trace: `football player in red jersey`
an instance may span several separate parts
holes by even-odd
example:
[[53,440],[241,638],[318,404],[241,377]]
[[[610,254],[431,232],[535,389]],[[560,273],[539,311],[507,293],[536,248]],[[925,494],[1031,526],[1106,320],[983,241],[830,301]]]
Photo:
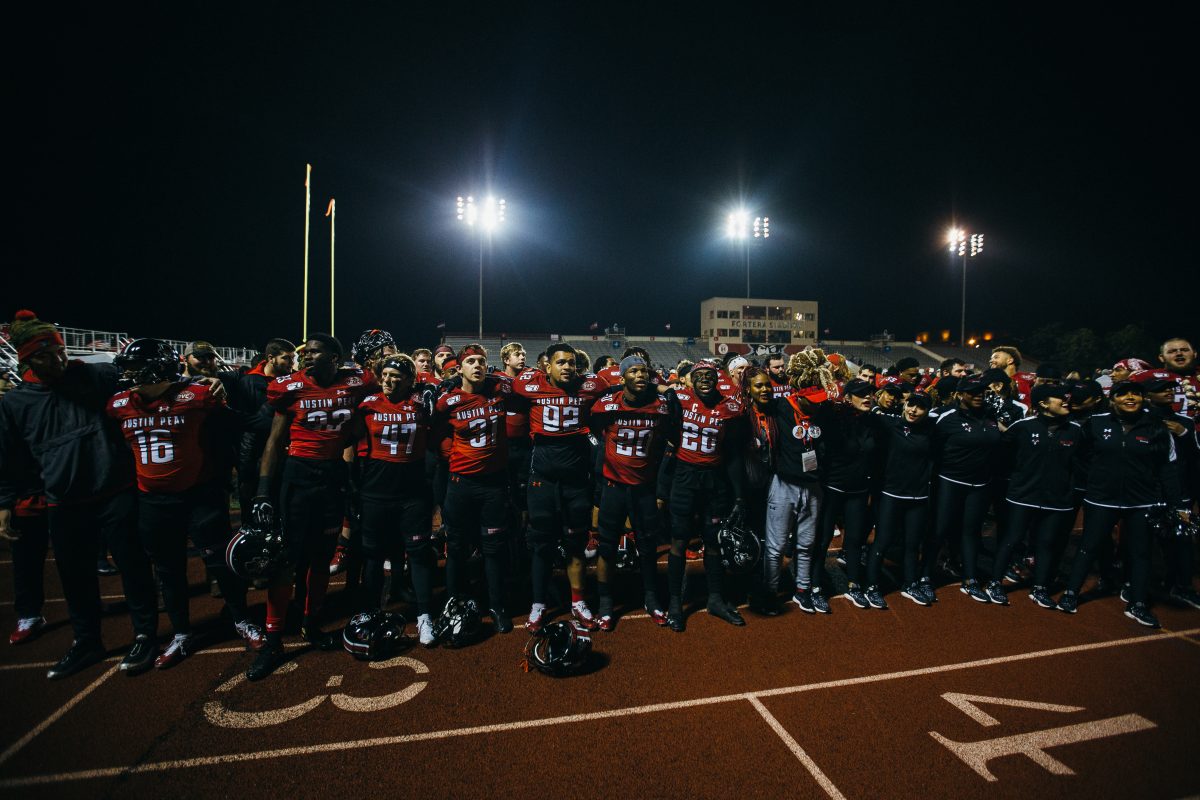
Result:
[[[608,386],[602,378],[577,373],[576,351],[570,344],[560,343],[548,348],[548,373],[527,369],[513,384],[513,392],[530,403],[530,425],[534,441],[527,494],[531,561],[532,605],[527,627],[536,633],[544,623],[546,591],[555,552],[561,540],[568,558],[567,573],[572,595],[572,614],[589,631],[597,625],[584,597],[584,548],[591,519],[593,486],[592,479],[593,456],[587,422],[593,404]],[[563,542],[563,527],[568,531]]]
[[708,586],[708,613],[735,625],[744,625],[745,621],[735,607],[727,603],[722,596],[724,570],[716,537],[720,524],[744,498],[744,452],[747,423],[744,404],[739,398],[723,396],[718,389],[718,368],[712,361],[700,361],[691,370],[692,389],[677,391],[682,417],[680,438],[670,499],[671,527],[671,548],[668,560],[668,582],[670,594],[668,624],[674,632],[683,632],[685,625],[682,602],[685,546],[693,531],[693,518],[700,517],[705,545],[704,563]]
[[501,376],[487,373],[487,352],[481,345],[472,342],[461,349],[456,360],[461,366],[461,386],[454,387],[437,398],[434,427],[449,439],[449,483],[442,507],[447,530],[446,587],[450,599],[466,597],[464,571],[475,546],[482,550],[493,628],[500,633],[512,631],[511,618],[506,609],[504,589],[507,555],[508,497],[506,402],[510,394],[510,384]]
[[599,599],[596,613],[598,628],[609,632],[615,625],[609,579],[616,560],[618,542],[628,518],[637,534],[636,544],[640,558],[645,607],[656,624],[665,625],[667,621],[656,590],[657,546],[661,534],[655,491],[659,468],[667,442],[677,443],[679,430],[678,407],[674,393],[660,394],[654,388],[646,360],[630,354],[619,365],[624,389],[601,396],[592,406],[590,425],[602,448],[604,486],[600,501],[597,576]]
[[433,369],[432,364],[432,352],[426,348],[418,348],[413,351],[411,356],[416,366],[419,376],[425,373],[432,373]]
[[372,612],[382,609],[384,584],[384,561],[390,558],[396,570],[408,554],[417,608],[417,632],[423,646],[433,644],[433,627],[430,615],[435,558],[430,546],[431,530],[432,493],[424,471],[431,413],[424,393],[415,383],[416,365],[407,355],[397,354],[384,358],[380,373],[381,392],[365,397],[346,429],[349,442],[357,441],[356,458],[362,462],[359,484],[362,520],[361,547],[365,565],[361,611]]
[[[302,371],[281,377],[269,384],[267,403],[275,412],[270,435],[261,462],[259,488],[250,513],[256,525],[269,528],[275,524],[274,508],[269,495],[273,477],[286,451],[279,501],[284,541],[307,586],[301,635],[318,649],[331,650],[339,646],[336,636],[320,631],[316,621],[329,582],[329,564],[344,517],[347,476],[342,428],[362,400],[376,386],[372,375],[359,368],[340,368],[344,352],[340,341],[326,334],[313,333],[303,347]],[[246,673],[249,680],[258,680],[272,673],[283,661],[282,634],[288,604],[292,596],[293,576],[287,570],[274,578],[267,597],[267,643]]]
[[1198,374],[1196,352],[1188,340],[1181,338],[1173,338],[1164,341],[1160,348],[1159,358],[1164,368],[1175,374],[1179,385],[1172,407],[1176,413],[1182,413],[1200,421],[1200,374]]
[[218,459],[209,451],[207,423],[211,417],[235,415],[223,400],[218,400],[208,385],[178,380],[178,356],[167,343],[145,338],[129,344],[115,362],[124,372],[124,381],[132,387],[111,397],[105,412],[116,421],[133,454],[139,492],[138,527],[141,540],[154,563],[174,637],[154,664],[161,670],[176,665],[195,650],[190,624],[187,576],[187,537],[203,552],[206,569],[217,582],[239,635],[255,650],[263,645],[263,633],[249,618],[246,605],[246,584],[226,567],[223,554],[232,535],[227,497]]
[[990,368],[998,368],[1004,370],[1009,377],[1013,380],[1016,400],[1028,407],[1030,403],[1030,392],[1032,388],[1032,383],[1036,377],[1035,373],[1019,372],[1022,360],[1020,351],[1016,348],[1011,346],[997,346],[991,354],[989,364]]

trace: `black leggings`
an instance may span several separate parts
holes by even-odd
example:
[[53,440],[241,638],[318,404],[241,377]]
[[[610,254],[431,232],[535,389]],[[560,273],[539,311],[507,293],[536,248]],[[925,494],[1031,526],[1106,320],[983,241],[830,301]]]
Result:
[[861,582],[861,559],[863,546],[870,530],[870,516],[867,492],[849,493],[827,488],[820,509],[817,536],[813,547],[811,585],[815,588],[821,586],[825,571],[825,563],[829,546],[832,540],[835,524],[839,519],[843,520],[843,551],[846,561],[846,572],[849,582],[857,584]]
[[1147,508],[1110,508],[1085,502],[1083,535],[1073,563],[1067,588],[1078,593],[1086,577],[1092,560],[1097,554],[1111,550],[1111,544],[1105,546],[1105,540],[1111,543],[1112,531],[1118,522],[1122,523],[1123,547],[1127,549],[1131,584],[1130,595],[1132,602],[1145,602],[1147,593],[1150,563],[1150,534],[1147,522]]
[[976,580],[977,562],[984,518],[990,499],[990,494],[987,486],[968,486],[941,478],[938,489],[936,522],[934,535],[926,544],[923,555],[922,576],[926,578],[931,576],[933,567],[942,544],[957,535],[962,546],[963,576],[965,580]]
[[[904,587],[917,582],[918,570],[918,552],[928,524],[929,499],[901,499],[883,493],[879,497],[878,520],[876,535],[867,565],[868,585],[878,586],[882,563],[886,550],[895,536],[899,534],[903,536],[904,548],[903,568],[904,572]],[[847,554],[848,566],[851,560]]]
[[1035,508],[1008,502],[1005,532],[998,546],[992,572],[992,580],[1001,581],[1010,562],[1014,546],[1022,540],[1027,530],[1031,533],[1035,553],[1034,586],[1047,587],[1050,579],[1055,573],[1075,516],[1073,511]]

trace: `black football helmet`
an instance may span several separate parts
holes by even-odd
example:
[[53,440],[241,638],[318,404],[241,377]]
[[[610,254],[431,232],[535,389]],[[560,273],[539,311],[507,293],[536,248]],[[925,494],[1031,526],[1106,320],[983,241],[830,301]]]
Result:
[[286,556],[281,535],[260,527],[244,525],[226,546],[226,565],[237,575],[247,580],[268,580],[274,577],[284,565]]
[[113,363],[121,373],[120,384],[124,388],[157,383],[164,380],[175,381],[181,373],[181,360],[179,354],[167,342],[156,339],[145,338],[132,341],[116,356]]
[[592,640],[588,633],[573,622],[559,621],[548,625],[530,638],[525,647],[525,654],[527,662],[545,674],[555,677],[561,677],[576,672],[585,665],[590,656],[592,648]]
[[405,631],[407,620],[401,615],[380,610],[378,611],[360,613],[351,618],[344,629],[342,637],[345,650],[359,660],[370,661],[386,659],[395,655],[408,647],[412,643]]
[[736,508],[721,525],[717,533],[717,537],[722,563],[726,571],[732,574],[747,574],[756,567],[762,554],[762,544],[757,535],[745,524],[743,510]]
[[365,366],[366,362],[383,348],[389,346],[396,347],[394,337],[387,331],[379,329],[371,329],[363,332],[351,348],[351,359],[360,366]]
[[618,542],[616,561],[615,567],[619,570],[633,570],[639,568],[640,560],[636,542],[636,538],[634,533],[631,532],[622,534]]
[[1147,522],[1151,532],[1161,539],[1167,540],[1185,536],[1195,537],[1200,528],[1194,519],[1185,522],[1176,511],[1160,504],[1147,511]]
[[469,643],[477,637],[480,627],[479,612],[474,600],[451,597],[447,602],[445,608],[433,627],[434,638],[450,647],[459,647]]

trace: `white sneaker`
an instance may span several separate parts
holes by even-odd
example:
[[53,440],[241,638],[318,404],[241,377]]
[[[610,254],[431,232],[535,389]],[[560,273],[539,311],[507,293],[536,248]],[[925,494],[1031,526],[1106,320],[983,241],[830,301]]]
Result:
[[420,644],[426,647],[431,647],[435,642],[435,637],[433,631],[433,624],[429,614],[423,614],[418,616],[417,621],[417,630]]
[[235,628],[240,637],[244,640],[249,648],[256,651],[261,649],[265,643],[265,633],[259,626],[248,620],[245,620],[235,623]]
[[526,629],[532,633],[537,633],[542,629],[543,625],[542,619],[545,612],[545,605],[540,603],[533,603],[528,619],[525,625]]
[[572,603],[572,614],[579,626],[588,631],[595,630],[597,626],[596,619],[585,601],[576,601]]

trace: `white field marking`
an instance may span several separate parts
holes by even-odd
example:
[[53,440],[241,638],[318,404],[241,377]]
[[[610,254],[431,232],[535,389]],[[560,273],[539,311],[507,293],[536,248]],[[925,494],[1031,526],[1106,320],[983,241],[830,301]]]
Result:
[[16,742],[7,748],[0,756],[1,765],[22,749],[32,740],[60,718],[112,676],[117,670],[119,666],[115,665],[102,674],[90,684],[79,692]]
[[559,725],[618,718],[711,705],[860,684],[874,683],[1014,662],[1164,640],[1200,634],[1200,627],[1183,631],[1152,634],[960,663],[782,688],[700,698],[532,720],[433,731],[422,733],[346,741],[251,752],[246,752],[78,771],[38,775],[0,780],[0,788],[8,788],[167,771],[177,769],[259,761],[275,758],[354,750],[363,748],[442,740],[460,737],[550,727]]
[[1052,704],[1033,701],[975,695],[951,692],[943,693],[941,697],[983,726],[997,726],[1001,724],[999,720],[979,708],[977,704],[981,703],[1062,713],[1069,713],[1084,710],[1084,707]]
[[[190,654],[192,656],[249,652],[245,646],[234,646],[232,647],[223,647],[200,650]],[[0,665],[0,671],[23,669],[34,669],[49,668],[58,662],[33,662],[18,664]],[[292,642],[283,644],[285,649],[293,649],[311,646],[304,642]],[[114,662],[122,660],[122,655],[108,657],[105,661]]]
[[847,800],[844,796],[807,753],[757,697],[748,694],[747,699],[800,762],[809,772],[829,797],[835,800]]

